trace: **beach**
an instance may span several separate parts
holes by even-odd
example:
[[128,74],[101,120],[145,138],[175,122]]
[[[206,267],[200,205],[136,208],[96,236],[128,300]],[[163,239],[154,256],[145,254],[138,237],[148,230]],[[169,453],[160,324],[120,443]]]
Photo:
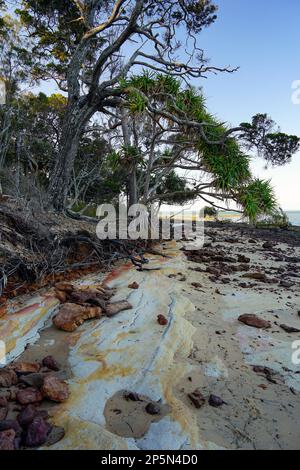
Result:
[[[113,300],[127,299],[133,307],[111,318],[89,320],[71,333],[56,330],[50,318],[58,312],[59,304],[51,289],[42,291],[40,297],[20,298],[14,305],[14,311],[0,320],[0,335],[5,332],[11,360],[36,363],[43,355],[52,354],[62,366],[64,379],[69,383],[70,397],[65,403],[46,405],[53,424],[65,430],[64,438],[46,449],[182,449],[299,449],[300,435],[298,418],[300,411],[300,364],[293,362],[293,343],[300,340],[300,261],[299,232],[255,230],[245,226],[212,222],[205,225],[205,245],[199,248],[192,236],[189,240],[161,242],[148,256],[149,262],[142,271],[128,263],[117,263],[112,272],[91,275],[75,282],[92,289],[100,282],[118,291]],[[15,419],[12,406],[8,417]],[[149,405],[154,412],[148,413]]]

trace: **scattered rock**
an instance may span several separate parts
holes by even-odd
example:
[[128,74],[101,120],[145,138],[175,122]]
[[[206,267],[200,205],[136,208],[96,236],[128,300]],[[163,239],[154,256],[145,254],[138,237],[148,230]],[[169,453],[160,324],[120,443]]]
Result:
[[9,419],[11,420],[6,420],[0,421],[0,431],[4,431],[12,429],[15,431],[16,435],[20,435],[22,431],[22,429],[19,424],[16,420],[13,420]]
[[258,272],[255,272],[251,273],[247,273],[241,276],[244,278],[248,278],[258,280],[263,282],[267,282],[267,277],[265,273]]
[[139,288],[139,284],[138,283],[134,281],[134,282],[128,285],[128,288],[133,289],[137,289]]
[[61,303],[65,303],[67,300],[67,293],[63,291],[57,290],[55,290],[55,296]]
[[42,360],[42,365],[47,368],[54,371],[59,371],[60,369],[60,367],[58,363],[53,356],[49,355]]
[[75,330],[86,320],[94,318],[100,318],[102,315],[102,309],[99,307],[91,307],[83,306],[72,303],[65,303],[60,309],[59,313],[53,318],[53,322],[55,326],[59,329],[66,331],[71,332]]
[[287,288],[293,287],[295,284],[294,282],[286,280],[281,280],[279,284],[281,286]]
[[192,393],[188,394],[189,399],[190,399],[194,406],[198,409],[202,407],[205,403],[206,400],[202,394],[199,389],[195,389]]
[[281,324],[280,327],[288,333],[299,333],[300,331],[300,329],[293,327],[290,326],[285,324]]
[[25,405],[32,403],[34,403],[41,402],[43,398],[41,392],[38,390],[34,388],[25,388],[27,389],[20,390],[17,392],[16,397],[17,400],[20,404]]
[[51,430],[47,436],[46,440],[44,444],[46,447],[53,445],[57,442],[61,440],[65,435],[65,429],[59,426],[53,426]]
[[32,374],[25,375],[21,375],[19,378],[19,382],[24,384],[30,387],[33,387],[39,389],[43,384],[44,379],[44,375],[41,373],[30,373]]
[[248,240],[248,243],[252,244],[256,244],[258,242],[254,239],[252,238]]
[[40,446],[46,442],[47,437],[51,430],[51,425],[42,418],[38,416],[34,418],[30,425],[29,425],[26,433],[24,442],[27,447],[36,447]]
[[270,322],[265,320],[258,317],[254,314],[244,314],[238,317],[238,321],[239,321],[249,326],[257,328],[267,329],[271,327],[271,323]]
[[22,428],[27,428],[36,416],[37,414],[37,409],[31,404],[29,404],[18,414],[17,419],[18,422]]
[[73,292],[74,288],[74,286],[70,283],[64,282],[60,282],[55,284],[55,288],[60,291],[63,291],[69,293]]
[[8,411],[8,407],[6,406],[0,406],[0,421],[6,420],[4,419],[7,417]]
[[40,364],[36,363],[26,362],[15,362],[8,367],[12,369],[18,374],[26,374],[35,373],[39,372],[40,368]]
[[161,410],[159,405],[154,403],[148,403],[146,407],[145,406],[145,410],[148,414],[152,415],[156,415],[160,414]]
[[69,389],[68,384],[64,381],[53,375],[49,375],[44,378],[44,383],[41,390],[44,396],[53,401],[58,402],[63,402],[67,400],[69,396]]
[[272,250],[274,248],[274,244],[272,242],[268,241],[264,242],[266,243],[263,243],[262,247],[267,250]]
[[250,258],[245,256],[245,255],[238,254],[238,262],[241,263],[250,263]]
[[15,448],[14,443],[16,435],[15,431],[12,429],[7,429],[9,430],[1,431],[0,432],[0,450],[14,450]]
[[8,401],[6,396],[0,396],[0,407],[6,407],[8,405]]
[[160,314],[157,317],[157,321],[160,325],[164,326],[168,324],[168,320],[167,319],[164,315]]
[[204,287],[202,286],[203,285],[197,282],[193,282],[192,284],[191,282],[191,286],[192,286],[197,289],[200,288]]
[[125,392],[124,397],[126,400],[135,401],[142,401],[139,395],[135,392]]
[[210,406],[215,407],[219,407],[226,403],[222,398],[215,395],[211,394],[208,401]]
[[68,299],[71,303],[75,303],[80,305],[84,305],[88,304],[102,308],[106,307],[105,306],[105,300],[103,297],[103,293],[98,291],[97,289],[87,289],[85,290],[81,290],[75,291],[70,294],[69,293]]
[[258,374],[263,376],[270,382],[274,384],[277,384],[277,381],[273,378],[274,374],[275,376],[278,375],[277,372],[270,368],[265,366],[259,366],[257,365],[253,367],[253,371]]
[[121,301],[110,303],[105,307],[105,312],[108,317],[114,316],[115,315],[121,311],[129,309],[132,309],[132,306],[128,301],[124,300],[122,301]]
[[17,384],[18,380],[16,373],[11,369],[5,368],[1,369],[0,370],[0,387],[9,387],[12,385],[13,385]]

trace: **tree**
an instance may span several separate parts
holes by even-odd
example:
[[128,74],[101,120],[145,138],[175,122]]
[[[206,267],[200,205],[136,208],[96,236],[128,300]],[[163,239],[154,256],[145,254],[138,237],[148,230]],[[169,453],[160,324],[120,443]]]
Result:
[[[208,0],[160,0],[153,2],[146,0],[103,0],[70,1],[26,0],[19,12],[21,19],[35,38],[37,43],[34,52],[40,64],[35,70],[36,78],[54,78],[59,86],[68,93],[68,103],[61,134],[59,157],[50,180],[49,193],[49,202],[60,211],[64,206],[68,184],[72,173],[81,135],[87,123],[97,111],[105,113],[119,104],[123,92],[119,85],[120,79],[126,75],[131,68],[143,66],[177,76],[187,77],[199,77],[216,68],[208,66],[200,49],[194,46],[194,63],[189,53],[185,62],[179,62],[177,56],[180,45],[176,37],[177,28],[183,28],[193,45],[196,34],[215,20],[216,7]],[[124,49],[131,50],[133,41],[138,42],[130,56]],[[113,68],[120,58],[124,61],[120,67]]]

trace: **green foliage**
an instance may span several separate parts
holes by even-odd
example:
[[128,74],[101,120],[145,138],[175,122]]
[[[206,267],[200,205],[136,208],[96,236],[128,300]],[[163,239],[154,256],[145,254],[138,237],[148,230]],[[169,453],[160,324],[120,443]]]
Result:
[[216,208],[212,206],[205,206],[204,209],[204,217],[209,216],[207,217],[212,217],[216,218],[218,214],[218,212]]
[[270,181],[265,180],[253,179],[249,184],[242,187],[238,195],[238,201],[243,207],[245,216],[249,217],[251,223],[255,222],[258,216],[263,215],[271,215],[275,210],[277,205],[275,196],[274,191],[271,185]]
[[182,205],[188,202],[193,200],[195,197],[195,193],[188,187],[187,182],[185,178],[179,176],[175,171],[171,171],[166,177],[162,179],[162,182],[157,191],[159,198],[161,202],[165,202],[169,204],[175,204]]
[[291,224],[287,215],[281,208],[276,208],[271,214],[271,215],[263,219],[258,221],[256,224],[257,227],[262,228],[275,228],[288,229],[291,225]]

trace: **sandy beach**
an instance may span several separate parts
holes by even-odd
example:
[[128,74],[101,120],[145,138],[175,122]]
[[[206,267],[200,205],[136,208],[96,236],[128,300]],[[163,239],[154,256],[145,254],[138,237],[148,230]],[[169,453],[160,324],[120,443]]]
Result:
[[[299,449],[300,437],[298,418],[300,411],[300,364],[292,363],[293,342],[300,339],[300,251],[298,234],[282,231],[255,231],[244,226],[208,223],[205,232],[205,245],[193,251],[195,240],[165,242],[157,246],[158,254],[149,254],[149,263],[144,271],[138,271],[130,263],[117,265],[111,273],[90,276],[77,282],[92,287],[99,281],[117,289],[116,300],[126,297],[134,307],[111,318],[87,321],[73,333],[60,332],[52,325],[50,307],[46,307],[50,313],[41,328],[40,312],[36,307],[51,301],[51,290],[42,292],[39,300],[22,298],[14,313],[0,320],[0,334],[5,327],[8,338],[11,321],[20,338],[11,347],[11,358],[23,362],[34,362],[49,354],[53,355],[63,367],[59,375],[69,383],[70,397],[66,402],[58,404],[44,403],[53,423],[65,429],[65,437],[49,448],[58,449],[82,448],[88,449]],[[254,314],[254,325],[245,324],[240,315]],[[14,419],[16,415],[12,403],[7,417]],[[167,323],[158,324],[157,315],[162,315]],[[133,281],[137,283],[138,289],[129,289]],[[23,314],[17,309],[27,305]]]

